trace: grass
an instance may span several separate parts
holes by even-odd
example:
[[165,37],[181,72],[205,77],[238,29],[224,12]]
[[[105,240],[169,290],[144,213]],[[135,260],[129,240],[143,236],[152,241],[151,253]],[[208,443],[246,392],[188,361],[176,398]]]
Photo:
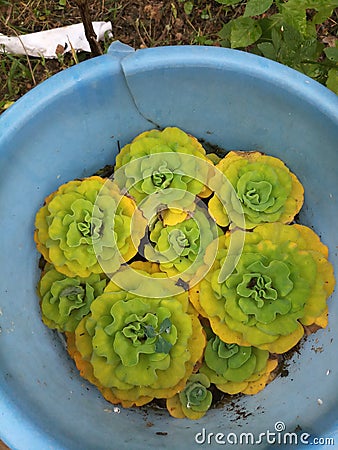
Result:
[[[69,67],[91,56],[87,54],[74,54],[58,55],[56,59],[50,60],[42,58],[35,58],[22,55],[0,54],[0,113],[33,87],[56,73]],[[22,34],[30,33],[73,24],[81,22],[80,15],[76,6],[65,0],[52,1],[44,0],[14,1],[0,0],[0,33],[9,36],[18,36]],[[91,1],[91,7],[93,20],[108,20],[115,15],[120,6],[119,2],[113,1],[101,1]]]

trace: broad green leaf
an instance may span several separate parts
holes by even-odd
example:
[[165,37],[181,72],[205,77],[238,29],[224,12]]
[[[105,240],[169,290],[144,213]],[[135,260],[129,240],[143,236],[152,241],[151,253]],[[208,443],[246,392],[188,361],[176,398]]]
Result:
[[338,94],[338,69],[333,68],[329,70],[328,74],[328,78],[326,84],[327,87],[331,90],[337,94]]
[[271,42],[272,36],[272,32],[276,32],[280,34],[281,32],[281,27],[283,23],[281,14],[276,13],[278,14],[273,14],[272,16],[263,18],[258,20],[258,22],[262,30],[262,34],[261,38],[262,42],[267,41]]
[[222,47],[227,47],[227,48],[231,46],[230,40],[231,38],[231,31],[232,23],[231,21],[223,25],[222,29],[219,31],[218,35],[221,39],[220,43]]
[[317,61],[317,60],[322,53],[324,48],[324,44],[320,43],[317,39],[317,37],[312,36],[308,36],[310,37],[307,37],[301,41],[298,48],[298,52],[300,60],[304,60]]
[[280,48],[282,40],[282,33],[280,29],[273,28],[271,31],[271,37],[273,45],[277,53]]
[[324,8],[331,7],[333,8],[338,6],[338,0],[288,0],[287,3],[291,9],[293,8],[314,9],[318,11],[319,10]]
[[291,0],[289,2],[282,5],[281,7],[281,11],[284,21],[295,29],[299,31],[304,34],[306,33],[307,24],[306,17],[306,10],[303,6],[298,3],[296,3]]
[[194,6],[193,2],[189,1],[186,1],[184,4],[184,11],[187,15],[191,14],[192,11]]
[[338,0],[289,0],[280,6],[280,10],[286,22],[303,33],[304,34],[308,33],[309,31],[313,32],[313,28],[308,26],[309,24],[306,18],[306,9],[313,9],[318,12],[313,21],[311,21],[311,26],[320,23],[329,17],[333,9],[338,6]]
[[283,28],[283,32],[282,33],[283,39],[286,45],[290,50],[294,50],[296,49],[302,44],[303,40],[302,34],[295,28],[294,27],[289,25],[285,25]]
[[273,44],[269,42],[264,42],[257,45],[259,49],[262,53],[264,57],[274,60],[276,59],[276,50]]
[[231,47],[234,48],[246,47],[256,42],[260,38],[262,31],[260,26],[257,21],[249,17],[240,17],[232,21],[230,40],[231,40]]
[[331,16],[333,12],[333,7],[331,6],[327,6],[318,10],[318,11],[312,20],[313,23],[316,24],[321,24]]
[[338,48],[336,47],[329,47],[324,50],[324,51],[326,55],[331,61],[338,62]]
[[244,14],[244,17],[252,16],[256,16],[262,14],[270,8],[273,2],[273,0],[249,0],[247,3]]
[[230,40],[231,33],[232,21],[229,22],[223,25],[222,29],[219,31],[218,35],[223,39],[228,39]]

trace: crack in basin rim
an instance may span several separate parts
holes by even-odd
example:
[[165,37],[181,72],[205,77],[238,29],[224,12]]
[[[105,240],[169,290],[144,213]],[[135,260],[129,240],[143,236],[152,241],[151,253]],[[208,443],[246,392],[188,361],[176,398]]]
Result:
[[[110,448],[111,439],[119,439],[119,448],[144,448],[145,442],[151,447],[172,448],[174,438],[176,448],[194,448],[194,433],[205,427],[212,432],[243,431],[272,429],[276,420],[285,420],[289,432],[298,423],[306,427],[305,431],[316,433],[322,431],[337,438],[337,402],[334,377],[338,370],[331,341],[338,336],[334,326],[338,307],[331,301],[330,328],[319,333],[309,340],[290,371],[295,380],[277,379],[262,394],[244,401],[245,410],[253,413],[260,405],[266,414],[254,414],[238,426],[229,419],[229,412],[213,411],[199,422],[175,421],[151,411],[147,417],[154,427],[147,427],[143,412],[132,410],[116,415],[103,412],[112,406],[98,398],[94,388],[88,388],[74,372],[62,346],[55,342],[55,335],[44,328],[40,322],[35,286],[38,275],[33,266],[37,258],[31,239],[34,215],[43,198],[64,181],[91,173],[110,161],[118,139],[124,144],[140,132],[157,124],[161,127],[176,125],[198,137],[228,148],[250,149],[259,148],[284,159],[304,183],[307,200],[302,222],[319,230],[330,249],[337,274],[335,223],[338,196],[334,168],[337,164],[338,120],[338,97],[309,78],[275,62],[239,51],[218,48],[189,46],[156,48],[137,51],[114,43],[108,54],[80,64],[53,77],[31,91],[0,117],[0,152],[1,166],[0,203],[3,214],[0,218],[1,229],[7,231],[1,258],[0,325],[3,331],[0,337],[0,405],[0,435],[11,446],[18,449],[81,448],[84,441],[88,449]],[[13,180],[20,179],[20,188],[31,200],[25,205],[16,206],[22,199]],[[13,297],[15,290],[9,285],[12,280],[24,294],[21,300]],[[324,353],[314,354],[310,347],[323,344]],[[93,422],[100,422],[90,435],[84,427]],[[25,342],[28,355],[23,354],[19,342]],[[318,218],[321,211],[327,216],[323,224]],[[313,180],[313,167],[322,179]],[[314,392],[311,385],[310,370],[316,385]],[[14,278],[19,266],[22,280]],[[129,430],[134,429],[139,439],[134,439]],[[169,439],[155,433],[167,431]],[[18,251],[18,237],[25,242]],[[21,218],[13,226],[13,215]],[[325,376],[326,368],[331,368],[331,376]],[[317,398],[325,400],[323,405],[317,405]],[[11,357],[11,350],[21,358]],[[281,404],[272,403],[283,397]],[[10,253],[12,262],[5,258]],[[322,157],[328,153],[328,162]],[[23,377],[24,363],[27,368]]]
[[[267,84],[275,85],[300,99],[310,103],[323,112],[329,118],[334,118],[338,121],[337,102],[337,95],[317,82],[301,73],[281,64],[263,57],[238,50],[205,46],[178,46],[158,47],[133,51],[120,52],[120,42],[112,43],[108,54],[117,55],[121,60],[121,66],[131,93],[137,106],[146,110],[141,113],[146,115],[151,102],[143,103],[142,92],[144,86],[140,81],[141,77],[146,81],[148,72],[156,70],[162,83],[166,81],[165,72],[169,69],[180,70],[184,67],[198,71],[211,68],[215,71],[220,71],[224,74],[242,74],[252,79],[262,79]],[[190,81],[194,81],[193,75]],[[153,123],[154,118],[150,117]]]

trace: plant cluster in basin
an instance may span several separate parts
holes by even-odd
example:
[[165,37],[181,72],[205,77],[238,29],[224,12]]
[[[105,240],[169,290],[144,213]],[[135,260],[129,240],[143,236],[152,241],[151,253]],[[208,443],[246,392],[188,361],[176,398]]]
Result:
[[202,418],[219,396],[239,394],[252,395],[261,391],[277,374],[283,354],[293,348],[302,338],[306,326],[307,332],[326,327],[328,312],[327,301],[334,288],[334,275],[327,248],[312,229],[293,222],[303,203],[304,190],[299,180],[280,159],[257,152],[230,151],[222,158],[207,153],[196,138],[175,127],[143,132],[119,152],[111,179],[96,175],[80,180],[71,180],[49,195],[36,215],[35,242],[44,262],[38,289],[43,323],[65,334],[68,350],[82,377],[97,387],[107,401],[127,407],[146,405],[153,401],[160,401],[174,418]]

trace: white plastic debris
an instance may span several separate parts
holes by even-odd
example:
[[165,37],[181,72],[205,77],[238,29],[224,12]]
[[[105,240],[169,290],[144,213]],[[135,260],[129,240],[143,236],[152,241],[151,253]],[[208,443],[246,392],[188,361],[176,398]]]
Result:
[[[25,55],[43,57],[50,59],[71,51],[72,47],[76,52],[81,51],[85,51],[90,52],[90,47],[86,38],[83,23],[72,25],[54,29],[18,36],[14,36],[10,37],[0,34],[0,53],[3,52],[20,55]],[[105,33],[112,37],[112,26],[110,22],[93,22],[93,27],[98,41],[103,40]]]

